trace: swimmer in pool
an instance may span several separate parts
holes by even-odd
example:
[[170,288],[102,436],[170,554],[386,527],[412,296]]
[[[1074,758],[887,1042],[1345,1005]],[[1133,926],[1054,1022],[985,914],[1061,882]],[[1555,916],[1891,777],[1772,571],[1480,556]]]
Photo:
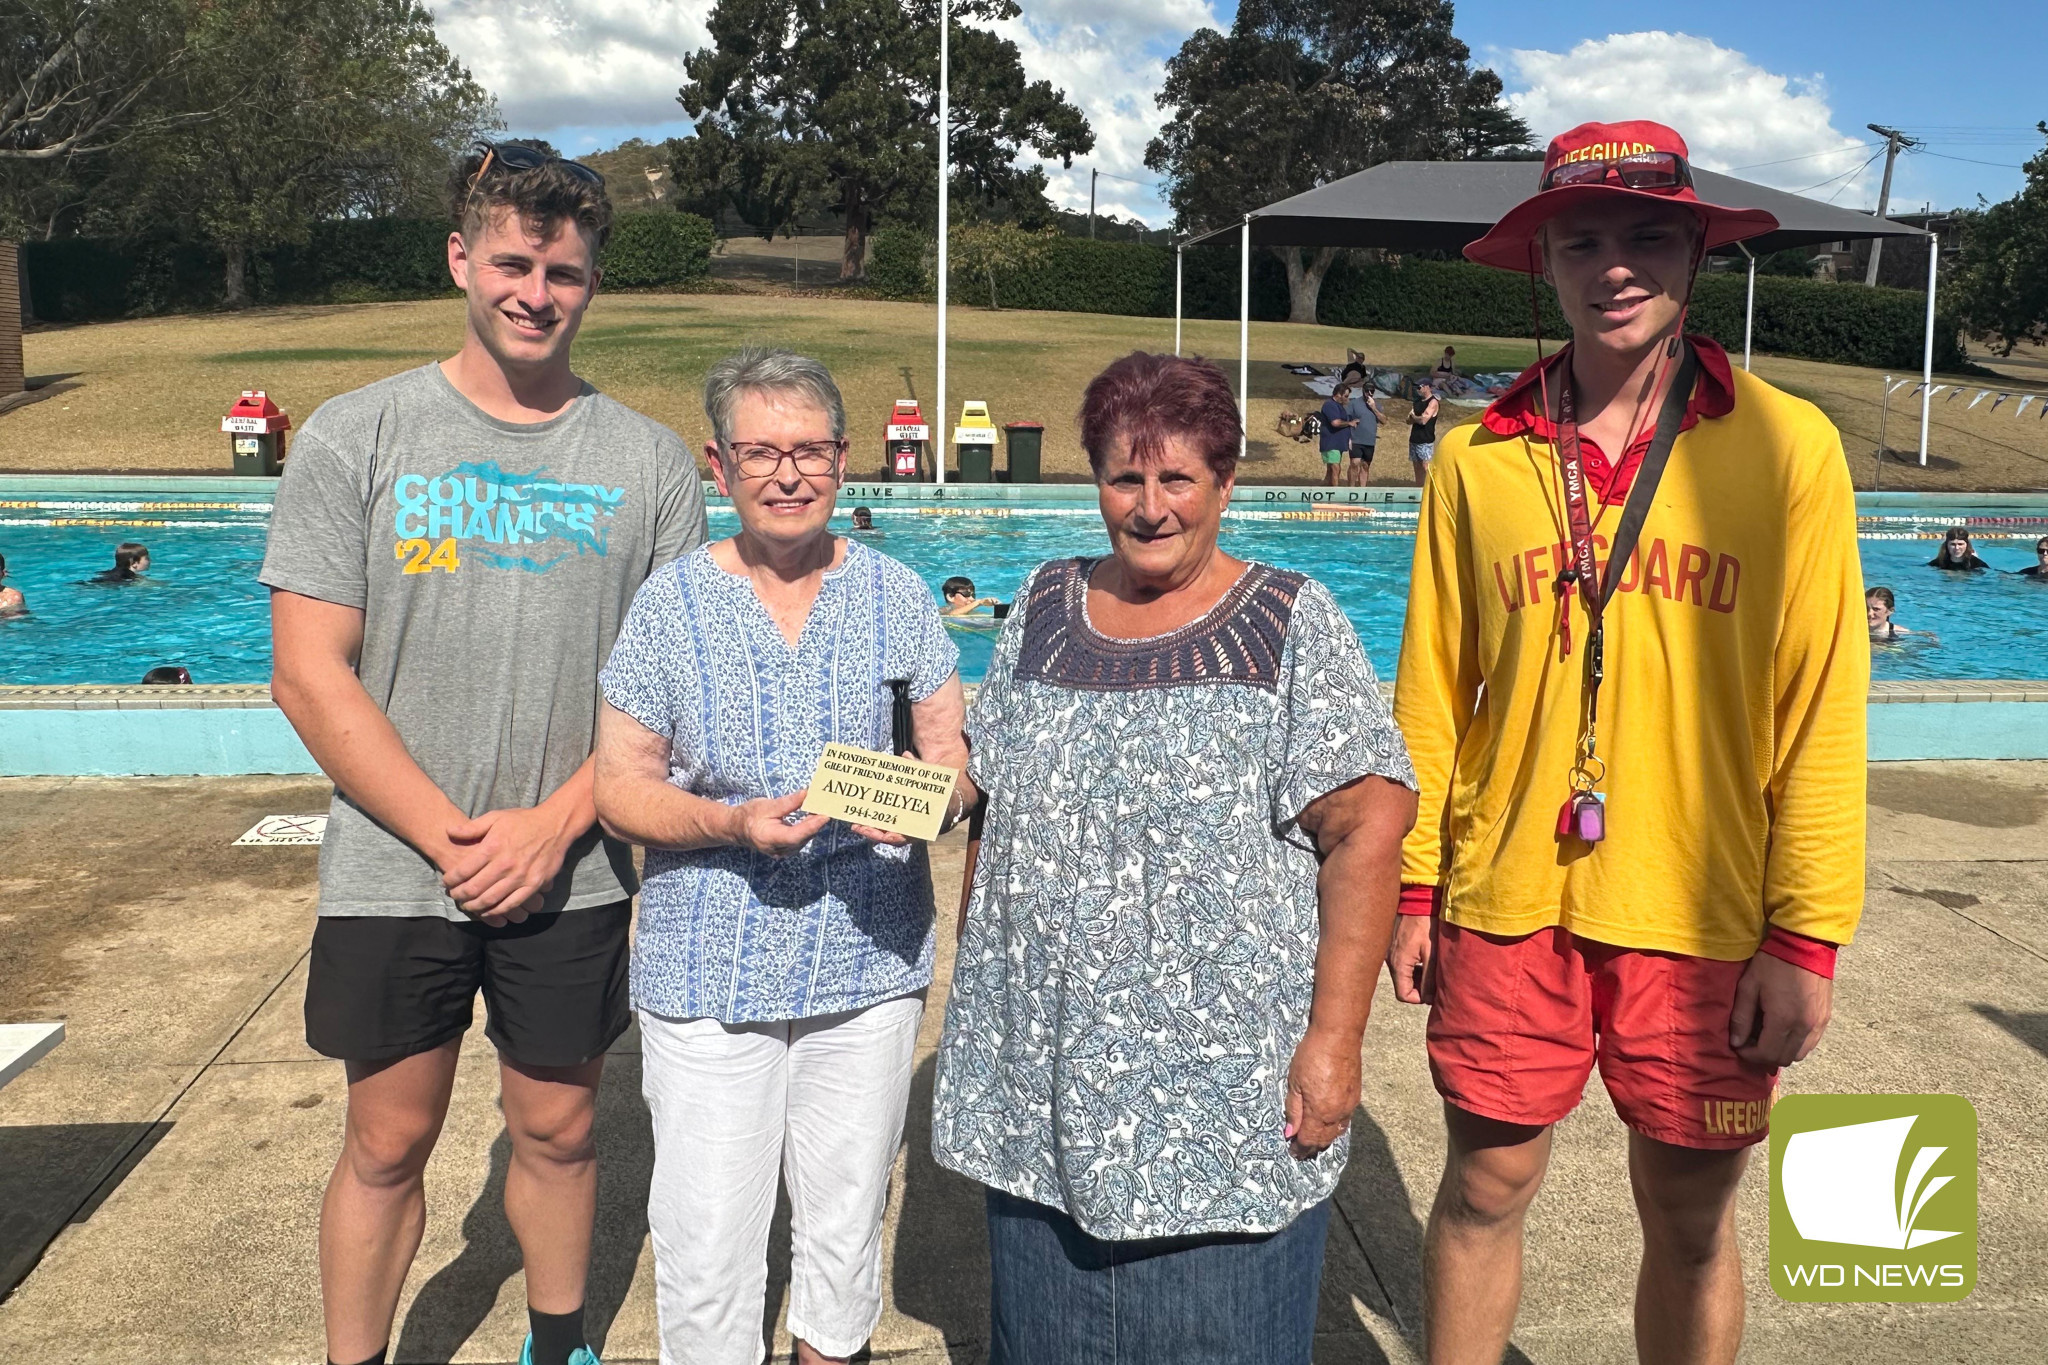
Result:
[[999,599],[988,597],[977,597],[973,581],[960,575],[945,580],[941,589],[945,604],[941,611],[944,616],[967,616],[984,607],[992,608],[999,604]]
[[2044,536],[2036,542],[2034,549],[2037,557],[2037,564],[2017,571],[2018,576],[2028,577],[2039,582],[2048,582],[2048,536]]
[[852,510],[852,521],[851,530],[858,532],[870,532],[875,529],[872,520],[872,510],[865,506],[858,506]]
[[144,545],[134,542],[123,542],[116,548],[114,566],[86,581],[91,584],[112,585],[126,584],[141,578],[146,574],[150,566],[150,553]]
[[27,611],[25,598],[19,591],[5,584],[6,566],[4,556],[0,556],[0,618],[22,615]]
[[1871,643],[1894,643],[1909,636],[1930,643],[1938,643],[1930,632],[1909,630],[1895,621],[1896,600],[1893,591],[1887,587],[1877,586],[1869,589],[1866,594],[1866,605]]
[[1962,526],[1952,526],[1946,533],[1941,551],[1928,563],[1930,567],[1953,572],[1968,572],[1984,570],[1991,567],[1976,554],[1968,530]]

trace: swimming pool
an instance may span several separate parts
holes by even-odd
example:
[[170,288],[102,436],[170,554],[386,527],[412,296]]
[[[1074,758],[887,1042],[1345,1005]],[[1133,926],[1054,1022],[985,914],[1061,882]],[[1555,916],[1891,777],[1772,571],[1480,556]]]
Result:
[[[10,584],[26,594],[30,614],[0,621],[0,684],[134,683],[154,665],[183,664],[199,683],[263,683],[270,671],[267,592],[256,583],[271,502],[268,482],[208,480],[195,489],[164,485],[99,489],[9,486],[0,490],[0,544]],[[1949,575],[1928,569],[1942,526],[1971,522],[1982,556],[1999,569],[2015,570],[2033,562],[2031,543],[2048,529],[2048,509],[1916,507],[1887,501],[1862,520],[1865,581],[1895,589],[1902,625],[1933,632],[1939,641],[1880,648],[1874,664],[1878,679],[1986,679],[2048,676],[2048,583],[2001,574]],[[1226,521],[1223,545],[1232,554],[1306,572],[1326,582],[1350,616],[1384,678],[1394,673],[1412,543],[1413,503],[1350,508],[1308,503],[1309,491],[1292,489],[1270,501],[1244,489]],[[1010,598],[1032,566],[1050,557],[1103,552],[1104,534],[1091,502],[1047,492],[1026,502],[869,501],[876,513],[875,547],[908,563],[932,585],[964,572],[982,595]],[[153,562],[148,580],[115,588],[83,582],[112,563],[114,547],[126,539],[148,544]],[[993,650],[993,630],[956,629],[964,678],[979,680]],[[729,508],[712,508],[712,534],[730,534],[736,523]]]

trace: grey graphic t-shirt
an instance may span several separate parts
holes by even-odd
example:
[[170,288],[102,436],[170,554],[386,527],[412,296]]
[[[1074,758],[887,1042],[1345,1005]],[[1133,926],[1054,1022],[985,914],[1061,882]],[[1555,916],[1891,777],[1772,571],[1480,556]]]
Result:
[[[465,813],[536,805],[563,784],[593,751],[598,676],[637,589],[651,571],[703,543],[706,527],[702,488],[690,454],[676,434],[588,387],[564,413],[539,424],[495,420],[467,401],[432,363],[335,398],[315,410],[293,443],[275,502],[260,581],[269,587],[365,610],[359,677],[428,777]],[[337,792],[320,856],[320,914],[466,918],[445,894],[435,865]],[[543,906],[551,912],[617,902],[636,887],[628,848],[593,831],[572,848]]]

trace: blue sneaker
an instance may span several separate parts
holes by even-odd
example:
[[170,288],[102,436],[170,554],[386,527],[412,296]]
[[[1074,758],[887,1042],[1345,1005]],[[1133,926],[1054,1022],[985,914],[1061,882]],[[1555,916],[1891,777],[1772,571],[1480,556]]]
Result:
[[[587,1346],[576,1348],[569,1358],[569,1365],[601,1365],[601,1361],[595,1352]],[[522,1345],[519,1365],[533,1365],[532,1356],[533,1339],[530,1332]]]

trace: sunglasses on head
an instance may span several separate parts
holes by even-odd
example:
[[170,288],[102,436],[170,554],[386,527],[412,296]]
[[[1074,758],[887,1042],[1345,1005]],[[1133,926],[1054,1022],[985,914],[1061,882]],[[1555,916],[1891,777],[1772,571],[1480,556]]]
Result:
[[1692,186],[1693,180],[1685,158],[1673,152],[1647,152],[1618,158],[1592,159],[1561,164],[1545,173],[1539,188],[1543,190],[1566,186],[1607,183],[1612,175],[1624,187],[1636,190],[1674,189]]
[[526,144],[480,142],[475,145],[485,153],[472,182],[472,191],[494,161],[515,172],[530,171],[551,163],[558,164],[573,176],[601,188],[605,186],[604,176],[594,169],[575,161],[562,158]]

